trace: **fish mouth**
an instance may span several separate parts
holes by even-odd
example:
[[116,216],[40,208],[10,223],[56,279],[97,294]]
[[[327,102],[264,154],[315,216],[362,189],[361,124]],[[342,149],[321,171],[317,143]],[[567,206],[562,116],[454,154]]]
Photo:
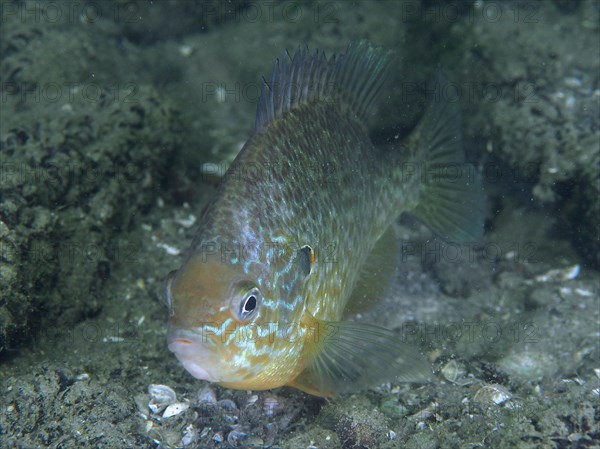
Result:
[[210,361],[209,352],[204,345],[188,335],[185,335],[177,331],[168,335],[168,349],[173,352],[185,369],[195,378],[212,382],[216,382],[219,380],[209,371]]

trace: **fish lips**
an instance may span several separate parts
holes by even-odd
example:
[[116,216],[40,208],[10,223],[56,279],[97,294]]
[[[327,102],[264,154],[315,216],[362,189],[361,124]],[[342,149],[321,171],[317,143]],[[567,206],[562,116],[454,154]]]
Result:
[[188,372],[195,378],[212,382],[218,382],[218,380],[209,370],[210,361],[209,352],[204,345],[188,335],[176,331],[168,335],[168,349],[175,354],[177,358]]

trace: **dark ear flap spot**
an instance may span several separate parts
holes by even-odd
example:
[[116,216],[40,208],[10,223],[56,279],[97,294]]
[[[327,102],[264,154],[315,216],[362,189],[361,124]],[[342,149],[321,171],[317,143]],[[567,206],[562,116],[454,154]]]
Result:
[[309,275],[311,271],[314,264],[314,253],[311,247],[305,244],[298,252],[298,258],[300,270],[307,276]]

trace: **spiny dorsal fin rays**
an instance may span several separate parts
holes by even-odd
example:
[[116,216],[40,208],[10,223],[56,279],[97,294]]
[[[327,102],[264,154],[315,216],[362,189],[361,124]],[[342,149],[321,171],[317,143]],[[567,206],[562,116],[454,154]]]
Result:
[[365,41],[349,44],[346,53],[327,59],[322,51],[317,50],[311,55],[307,45],[299,46],[292,57],[286,50],[274,65],[269,84],[264,78],[256,114],[255,131],[260,130],[281,115],[299,105],[325,99],[337,101],[340,108],[357,116],[360,122],[364,122],[389,76],[392,57],[392,52],[371,45]]

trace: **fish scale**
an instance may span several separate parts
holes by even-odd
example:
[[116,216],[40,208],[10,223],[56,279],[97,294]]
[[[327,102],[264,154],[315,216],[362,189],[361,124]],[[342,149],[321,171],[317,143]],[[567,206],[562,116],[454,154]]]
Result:
[[[262,149],[274,149],[271,163],[290,162],[285,182],[272,182],[269,176],[257,180],[253,191],[249,191],[250,198],[257,197],[256,214],[260,217],[265,229],[289,229],[295,232],[290,236],[297,246],[310,243],[316,254],[316,268],[309,284],[309,295],[317,301],[305,305],[312,315],[325,308],[331,317],[339,318],[352,287],[350,273],[355,273],[379,236],[390,224],[390,218],[384,218],[377,208],[377,204],[388,203],[392,193],[391,187],[386,190],[384,182],[374,182],[374,177],[383,177],[383,172],[376,164],[373,154],[374,150],[352,118],[341,116],[332,104],[308,105],[288,113],[285,119],[273,124],[268,133],[261,134],[251,143]],[[321,176],[331,176],[315,190],[315,176],[304,167],[318,168],[324,159],[334,168],[330,172],[317,174],[317,182]],[[325,290],[331,292],[331,287],[342,285],[344,290],[335,293],[337,301],[330,301],[328,297],[317,294],[316,288],[324,289],[324,282],[330,278],[333,282]],[[239,163],[250,163],[264,158],[257,151],[241,159]],[[266,199],[261,193],[266,191],[272,192]],[[322,253],[333,261],[321,260]],[[264,214],[271,210],[278,210],[278,214]],[[303,309],[296,309],[294,313],[303,313]]]
[[474,168],[463,160],[458,107],[435,97],[414,132],[401,147],[386,151],[373,147],[364,123],[390,75],[392,56],[390,52],[363,42],[350,45],[344,54],[327,59],[322,52],[300,47],[291,58],[287,53],[275,65],[270,81],[264,82],[257,108],[255,130],[222,180],[219,191],[202,216],[198,230],[181,268],[169,276],[165,293],[170,311],[168,345],[192,376],[233,388],[266,389],[287,385],[315,395],[330,396],[388,380],[423,382],[430,378],[431,368],[417,350],[402,342],[394,332],[373,324],[342,321],[349,302],[366,297],[371,303],[379,299],[396,262],[390,226],[401,212],[410,212],[444,238],[453,242],[477,237],[482,230],[484,195]]

